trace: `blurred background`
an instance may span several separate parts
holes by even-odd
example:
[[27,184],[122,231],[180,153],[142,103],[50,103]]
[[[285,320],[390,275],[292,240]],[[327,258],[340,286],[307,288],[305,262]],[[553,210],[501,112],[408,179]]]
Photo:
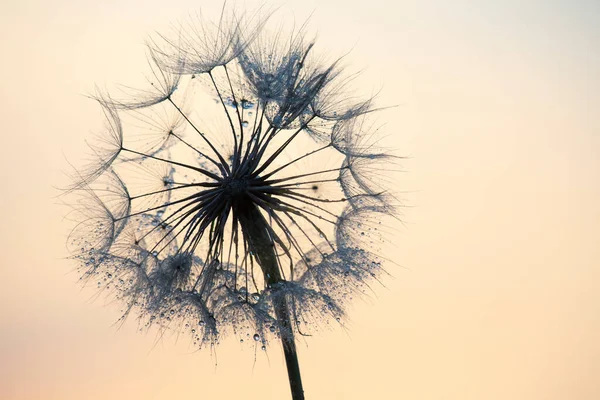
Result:
[[[307,399],[437,399],[590,400],[600,398],[600,117],[600,4],[596,1],[402,1],[311,0],[279,3],[282,16],[302,21],[314,11],[311,24],[318,28],[320,48],[339,55],[351,49],[352,65],[366,68],[362,82],[367,95],[381,88],[380,104],[398,106],[379,115],[393,148],[406,159],[396,188],[407,206],[394,238],[396,264],[387,266],[391,275],[371,298],[355,303],[348,329],[325,332],[298,344]],[[69,160],[76,162],[88,136],[103,127],[98,105],[85,97],[98,85],[138,82],[145,64],[143,40],[194,10],[218,11],[221,4],[205,1],[108,0],[101,2],[25,0],[3,4],[0,19],[0,115],[2,192],[0,199],[0,399],[286,399],[290,397],[282,352],[274,344],[266,354],[227,340],[216,352],[194,350],[186,339],[139,334],[134,320],[116,328],[119,307],[94,298],[95,288],[82,289],[64,246],[70,227],[57,187],[64,185]],[[261,2],[237,2],[239,8],[255,9]]]

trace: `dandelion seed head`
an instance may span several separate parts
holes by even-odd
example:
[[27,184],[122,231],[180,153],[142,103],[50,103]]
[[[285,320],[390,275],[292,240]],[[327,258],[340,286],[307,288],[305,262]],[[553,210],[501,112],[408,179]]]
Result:
[[213,345],[229,334],[246,343],[265,347],[273,337],[294,332],[309,334],[320,327],[343,326],[349,301],[372,290],[370,285],[383,273],[381,250],[386,239],[385,221],[395,213],[398,202],[386,186],[385,169],[396,161],[377,145],[378,129],[369,122],[375,99],[354,96],[353,75],[346,77],[340,60],[329,61],[317,55],[316,42],[302,29],[286,34],[265,29],[266,20],[255,15],[245,16],[224,13],[216,24],[198,15],[171,32],[149,40],[149,62],[153,71],[147,88],[131,91],[130,98],[99,93],[95,96],[108,120],[106,131],[92,146],[93,163],[73,175],[74,183],[69,189],[76,197],[74,218],[76,223],[68,244],[84,278],[124,303],[123,320],[132,315],[139,320],[142,329],[186,331],[197,346]]

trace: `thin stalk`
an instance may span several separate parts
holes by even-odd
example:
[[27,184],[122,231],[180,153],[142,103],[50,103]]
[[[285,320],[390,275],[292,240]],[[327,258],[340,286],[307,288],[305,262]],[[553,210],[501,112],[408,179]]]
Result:
[[[256,205],[251,203],[240,207],[240,211],[243,219],[242,227],[250,248],[254,254],[263,272],[268,286],[272,287],[284,281],[279,268],[278,262],[268,224]],[[288,374],[291,392],[293,400],[305,400],[296,347],[290,310],[285,296],[276,296],[273,302],[275,314],[280,327],[280,333]]]
[[282,330],[288,332],[282,332],[281,336],[288,374],[288,377],[293,400],[305,400],[301,377],[300,370],[296,348],[289,312],[285,299],[282,299],[278,304],[274,304],[276,317],[279,322],[282,326]]

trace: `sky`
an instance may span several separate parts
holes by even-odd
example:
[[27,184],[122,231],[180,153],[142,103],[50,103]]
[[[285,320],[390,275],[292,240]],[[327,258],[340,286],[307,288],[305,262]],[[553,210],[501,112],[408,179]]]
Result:
[[[379,91],[379,104],[396,106],[377,116],[385,124],[386,144],[405,158],[395,188],[406,206],[390,240],[395,245],[388,276],[369,298],[355,302],[347,329],[324,331],[297,344],[307,399],[529,400],[600,399],[600,289],[600,233],[600,74],[600,4],[593,1],[343,1],[278,2],[280,19],[302,21],[310,15],[322,50],[341,54],[351,50],[352,66],[363,70],[360,90],[367,94]],[[70,163],[85,149],[85,139],[102,128],[101,113],[87,96],[98,86],[139,81],[144,64],[144,38],[198,9],[215,12],[221,5],[205,1],[111,1],[97,2],[28,0],[4,5],[0,21],[0,115],[2,140],[0,209],[4,210],[0,236],[0,398],[13,400],[116,399],[286,399],[289,395],[282,352],[274,345],[266,354],[227,340],[214,351],[196,351],[185,339],[140,333],[134,321],[117,328],[119,307],[95,296],[94,288],[82,288],[64,245],[70,229],[60,192]],[[237,8],[256,9],[261,2],[237,2]]]

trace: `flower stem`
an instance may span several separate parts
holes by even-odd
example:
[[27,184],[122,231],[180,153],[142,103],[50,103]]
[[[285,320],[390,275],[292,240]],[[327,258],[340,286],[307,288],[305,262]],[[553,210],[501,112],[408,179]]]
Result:
[[[280,272],[275,251],[270,227],[256,205],[249,202],[239,214],[244,216],[240,220],[245,220],[244,229],[251,249],[259,263],[269,287],[285,281]],[[274,296],[273,303],[275,313],[279,326],[290,386],[293,400],[305,400],[296,348],[290,310],[285,296]]]
[[304,395],[300,372],[300,370],[296,348],[291,322],[285,298],[280,298],[274,306],[277,319],[280,324],[282,332],[281,337],[291,391],[293,400],[304,400]]

